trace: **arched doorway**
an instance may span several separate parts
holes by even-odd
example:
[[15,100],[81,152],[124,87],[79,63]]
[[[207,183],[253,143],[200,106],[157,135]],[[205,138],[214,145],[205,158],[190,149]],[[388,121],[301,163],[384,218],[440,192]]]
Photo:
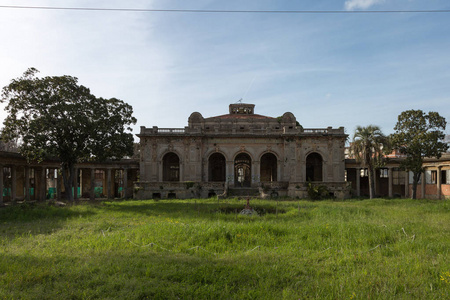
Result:
[[312,153],[307,156],[306,161],[306,180],[309,181],[323,181],[322,171],[323,161],[322,157],[320,154],[316,153]]
[[245,153],[241,153],[236,156],[234,163],[235,175],[235,186],[238,187],[251,187],[251,159],[249,155]]
[[260,164],[260,181],[263,182],[268,182],[277,181],[277,157],[272,153],[266,153],[261,157]]
[[180,161],[178,155],[172,152],[166,154],[163,158],[163,181],[180,181]]
[[210,156],[208,161],[209,171],[209,175],[208,177],[210,182],[222,182],[226,181],[226,161],[224,156],[220,153],[215,153]]

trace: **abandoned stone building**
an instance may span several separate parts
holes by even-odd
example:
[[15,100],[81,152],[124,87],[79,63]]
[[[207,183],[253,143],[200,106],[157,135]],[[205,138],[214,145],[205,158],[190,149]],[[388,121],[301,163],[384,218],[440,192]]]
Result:
[[[347,137],[343,128],[302,128],[292,113],[286,112],[280,117],[263,116],[255,113],[255,104],[230,104],[228,114],[205,118],[197,111],[190,115],[187,126],[183,128],[140,127],[139,158],[116,161],[83,163],[76,166],[73,197],[82,199],[111,198],[161,199],[205,197],[218,195],[227,196],[291,197],[307,198],[307,184],[326,186],[331,196],[339,198],[368,196],[367,170],[358,162],[346,156],[345,144]],[[55,160],[45,160],[39,163],[29,163],[18,153],[0,152],[0,204],[8,201],[39,200],[62,197],[65,193],[61,178],[58,174],[60,163]],[[430,158],[425,160],[425,169],[417,191],[418,198],[450,199],[450,153],[444,153],[440,159]],[[401,155],[393,154],[385,166],[377,171],[376,181],[376,195],[386,197],[407,197],[411,195],[413,174],[400,170]]]
[[140,167],[140,180],[137,184],[136,197],[141,199],[158,197],[165,198],[188,198],[194,196],[206,197],[219,194],[242,195],[258,195],[265,192],[272,195],[296,197],[306,197],[308,181],[319,182],[327,187],[332,195],[341,198],[346,195],[345,168],[345,159],[344,155],[346,136],[343,127],[334,129],[330,127],[305,129],[300,126],[292,113],[286,112],[280,118],[264,116],[255,113],[255,105],[239,103],[230,105],[228,114],[205,118],[198,112],[191,113],[186,128],[150,128],[142,127],[139,135],[141,148]]

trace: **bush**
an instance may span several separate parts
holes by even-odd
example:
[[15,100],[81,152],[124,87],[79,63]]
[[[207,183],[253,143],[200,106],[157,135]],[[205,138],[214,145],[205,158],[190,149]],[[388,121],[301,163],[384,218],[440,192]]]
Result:
[[307,184],[307,188],[308,198],[312,200],[320,200],[329,196],[329,192],[326,186],[322,185],[314,185],[313,183],[309,182]]

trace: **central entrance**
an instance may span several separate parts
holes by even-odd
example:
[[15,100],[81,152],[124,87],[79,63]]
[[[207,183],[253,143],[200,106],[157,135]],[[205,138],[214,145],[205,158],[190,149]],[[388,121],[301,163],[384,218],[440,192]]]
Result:
[[251,159],[249,155],[245,153],[241,153],[236,156],[234,163],[235,187],[251,187]]

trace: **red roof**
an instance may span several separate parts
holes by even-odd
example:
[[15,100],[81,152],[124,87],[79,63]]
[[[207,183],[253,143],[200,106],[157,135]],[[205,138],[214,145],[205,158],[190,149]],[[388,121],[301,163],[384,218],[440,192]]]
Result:
[[206,118],[206,120],[215,119],[258,119],[275,120],[276,118],[266,116],[255,114],[227,114],[225,115],[216,116],[214,117]]

